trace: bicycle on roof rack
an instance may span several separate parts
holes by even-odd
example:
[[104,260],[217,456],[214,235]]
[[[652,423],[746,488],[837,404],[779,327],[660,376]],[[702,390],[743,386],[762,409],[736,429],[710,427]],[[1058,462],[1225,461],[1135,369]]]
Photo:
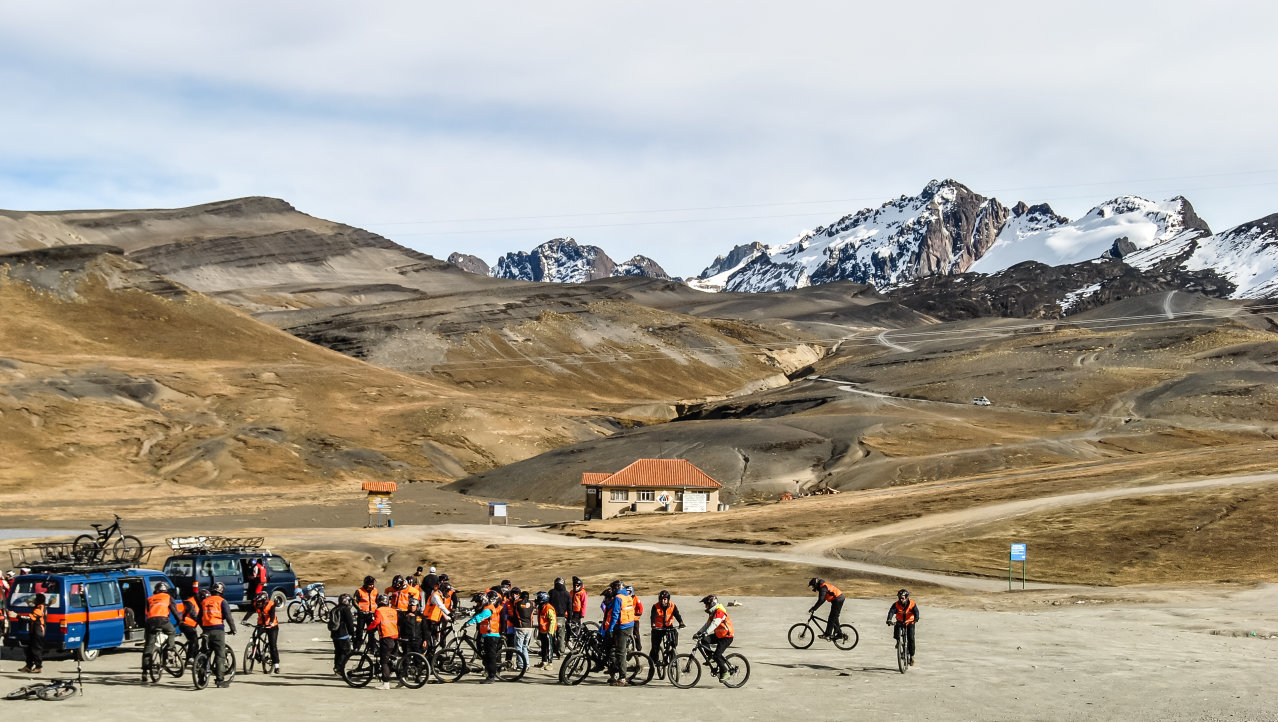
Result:
[[126,562],[135,562],[140,559],[143,552],[142,542],[136,537],[123,534],[120,525],[121,517],[113,514],[115,521],[104,529],[101,524],[90,524],[95,530],[95,534],[83,534],[76,537],[72,545],[74,560],[79,563],[98,564],[110,560],[116,560]]

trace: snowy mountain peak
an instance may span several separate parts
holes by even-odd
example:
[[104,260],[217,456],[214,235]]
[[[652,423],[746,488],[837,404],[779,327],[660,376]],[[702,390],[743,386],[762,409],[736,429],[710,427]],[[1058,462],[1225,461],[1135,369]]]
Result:
[[598,246],[579,244],[571,237],[554,239],[538,246],[531,252],[513,252],[503,255],[487,273],[492,277],[541,282],[578,283],[616,276],[647,276],[664,279],[670,278],[661,266],[647,256],[637,255],[623,264],[617,264]]

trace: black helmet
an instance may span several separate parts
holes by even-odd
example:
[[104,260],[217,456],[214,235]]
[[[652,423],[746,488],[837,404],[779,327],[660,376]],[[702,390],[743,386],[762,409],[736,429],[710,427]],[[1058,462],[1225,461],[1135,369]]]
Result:
[[658,600],[668,600],[672,597],[668,590],[661,590],[658,594]]
[[350,605],[352,598],[349,593],[341,593],[338,598],[338,606],[346,606]]
[[452,591],[452,584],[446,581],[439,584],[438,590],[442,592],[448,592]]
[[901,588],[903,589],[898,590],[897,595],[899,597],[903,596],[907,598],[909,597],[909,593],[907,589]]
[[609,587],[613,592],[617,592],[621,591],[625,587],[621,580],[613,580]]
[[374,576],[369,575],[364,578],[364,586],[371,586],[376,584],[376,580]]
[[718,603],[717,596],[713,594],[711,594],[702,598],[700,601],[705,607],[707,611],[708,611]]
[[536,594],[536,602],[540,604],[546,604],[549,600],[549,596],[547,592],[543,591],[538,591]]
[[446,572],[442,574],[438,575],[438,579],[440,582],[444,582],[449,581],[449,576]]
[[556,577],[554,581],[554,585],[560,585],[564,583],[564,581],[562,577]]
[[385,594],[379,594],[376,599],[377,606],[389,606],[390,600],[389,595]]
[[397,590],[404,588],[406,584],[405,579],[402,575],[394,575],[392,582],[392,587]]
[[270,595],[265,592],[259,592],[254,599],[254,607],[263,607],[270,600]]
[[487,599],[487,594],[485,593],[477,592],[471,596],[471,603],[474,605],[480,605],[485,603]]
[[208,589],[200,589],[196,591],[196,598],[201,601],[202,601],[212,595]]
[[172,592],[167,583],[161,581],[155,585],[153,593],[158,594],[163,593],[167,593]]
[[573,575],[572,580],[573,586],[577,586],[582,584],[582,580],[578,577]]
[[824,584],[824,580],[820,578],[811,578],[808,584],[809,588],[815,589]]
[[224,595],[226,587],[224,583],[220,582],[214,582],[211,588],[212,594],[217,595]]
[[502,597],[501,593],[496,590],[490,590],[487,594],[487,601],[490,603],[496,603],[500,601]]

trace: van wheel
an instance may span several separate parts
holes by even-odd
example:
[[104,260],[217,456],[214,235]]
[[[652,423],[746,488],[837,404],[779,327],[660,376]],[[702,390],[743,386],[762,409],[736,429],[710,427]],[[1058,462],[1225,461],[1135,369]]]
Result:
[[90,662],[96,660],[100,654],[100,650],[96,649],[87,649],[86,645],[82,643],[80,647],[75,652],[75,660],[83,662],[88,661]]
[[276,609],[282,609],[286,604],[289,598],[280,590],[275,590],[271,595],[271,599],[274,603]]

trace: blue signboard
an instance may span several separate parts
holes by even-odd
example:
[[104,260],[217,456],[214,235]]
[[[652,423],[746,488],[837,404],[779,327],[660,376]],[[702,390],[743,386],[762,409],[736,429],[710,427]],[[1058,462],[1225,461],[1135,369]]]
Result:
[[1016,543],[1011,544],[1010,553],[1010,561],[1026,561],[1027,557],[1027,544],[1023,543]]

